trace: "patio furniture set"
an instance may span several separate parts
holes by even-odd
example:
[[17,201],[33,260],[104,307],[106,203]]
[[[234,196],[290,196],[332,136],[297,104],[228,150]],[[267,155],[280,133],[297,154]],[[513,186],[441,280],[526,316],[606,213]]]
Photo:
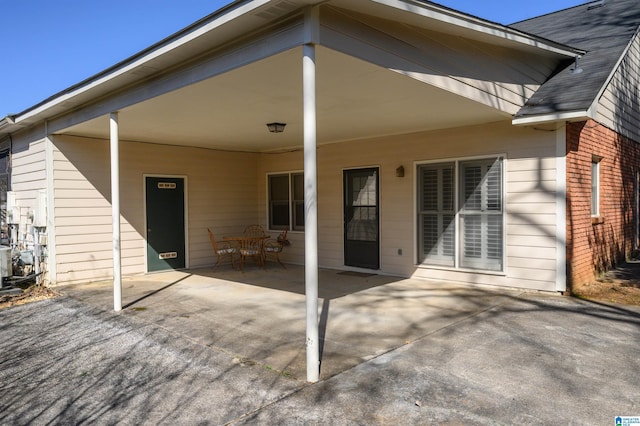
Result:
[[265,232],[263,228],[259,225],[251,225],[246,227],[242,235],[236,236],[223,236],[221,241],[216,240],[215,236],[211,229],[207,228],[210,241],[216,260],[214,270],[222,263],[229,262],[235,270],[236,268],[236,261],[240,270],[243,270],[247,258],[253,258],[257,264],[264,268],[268,257],[279,263],[282,267],[286,269],[285,265],[280,261],[280,254],[287,243],[287,230],[284,231],[275,239]]

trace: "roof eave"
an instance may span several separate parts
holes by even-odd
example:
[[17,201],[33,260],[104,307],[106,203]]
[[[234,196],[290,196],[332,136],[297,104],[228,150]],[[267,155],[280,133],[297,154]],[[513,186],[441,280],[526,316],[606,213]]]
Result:
[[20,126],[17,126],[13,115],[8,115],[0,120],[0,138],[3,138],[8,135],[16,131]]
[[[18,114],[12,116],[13,121],[12,125],[7,121],[0,133],[2,135],[53,117],[78,107],[86,96],[100,96],[100,90],[109,85],[118,84],[117,80],[142,69],[155,58],[169,54],[189,42],[224,25],[246,16],[257,9],[273,3],[275,0],[236,0],[221,9],[125,60],[54,95]],[[584,51],[560,44],[495,23],[488,21],[429,2],[418,2],[414,0],[365,0],[372,3],[393,8],[399,11],[410,13],[417,17],[429,18],[440,22],[444,25],[453,27],[491,38],[517,44],[564,57],[574,57],[585,53]],[[318,0],[288,0],[302,6],[318,3]]]
[[[118,63],[64,90],[53,95],[39,103],[13,116],[16,123],[28,125],[41,120],[49,118],[45,113],[68,101],[75,96],[111,80],[123,74],[142,68],[148,62],[158,56],[173,51],[204,32],[208,32],[213,27],[217,27],[235,19],[247,13],[247,9],[252,10],[261,6],[273,0],[236,0],[204,18],[199,20],[185,28]],[[60,112],[56,111],[53,115]]]
[[[370,0],[377,3],[416,14],[467,30],[504,40],[571,58],[584,55],[586,51],[553,41],[494,22],[490,21],[443,6],[436,3],[411,0]],[[408,10],[409,6],[417,6],[412,8]]]
[[586,110],[568,111],[561,111],[545,114],[517,117],[512,120],[512,124],[515,126],[527,126],[551,123],[553,122],[576,121],[583,121],[595,118],[595,112],[593,107]]

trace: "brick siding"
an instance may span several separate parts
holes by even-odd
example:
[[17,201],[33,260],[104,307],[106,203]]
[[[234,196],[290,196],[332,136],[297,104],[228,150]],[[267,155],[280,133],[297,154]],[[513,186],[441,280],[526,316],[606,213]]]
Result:
[[[601,273],[612,268],[634,252],[635,224],[634,220],[635,200],[635,175],[640,166],[640,144],[622,136],[594,121],[569,123],[567,127],[567,278],[569,289],[576,289],[598,277]],[[594,156],[600,158],[600,217],[596,219],[591,217],[591,166]]]

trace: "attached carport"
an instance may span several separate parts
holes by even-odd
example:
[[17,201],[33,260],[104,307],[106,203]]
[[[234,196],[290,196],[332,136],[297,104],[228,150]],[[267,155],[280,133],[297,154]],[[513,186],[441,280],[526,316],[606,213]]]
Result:
[[[21,127],[45,119],[47,135],[69,135],[111,140],[112,211],[113,215],[114,310],[121,310],[119,159],[119,145],[132,141],[246,152],[273,153],[304,149],[305,215],[305,285],[307,320],[307,381],[318,381],[319,346],[318,329],[318,274],[317,145],[510,120],[526,100],[559,64],[575,55],[577,51],[428,3],[420,4],[403,1],[344,0],[324,2],[305,0],[237,1],[179,33],[20,114],[14,124]],[[265,123],[286,122],[285,133],[268,134]]]

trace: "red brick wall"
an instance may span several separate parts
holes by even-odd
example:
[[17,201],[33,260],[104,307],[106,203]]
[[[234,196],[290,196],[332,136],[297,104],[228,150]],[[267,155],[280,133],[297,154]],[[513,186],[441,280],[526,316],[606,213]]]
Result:
[[[635,174],[640,166],[640,145],[591,120],[586,122],[570,123],[567,128],[567,261],[568,285],[570,289],[577,289],[583,284],[593,281],[601,273],[609,269],[632,254],[634,247],[635,225],[634,221],[635,197]],[[593,156],[600,157],[600,219],[594,220],[591,216],[591,165]]]

